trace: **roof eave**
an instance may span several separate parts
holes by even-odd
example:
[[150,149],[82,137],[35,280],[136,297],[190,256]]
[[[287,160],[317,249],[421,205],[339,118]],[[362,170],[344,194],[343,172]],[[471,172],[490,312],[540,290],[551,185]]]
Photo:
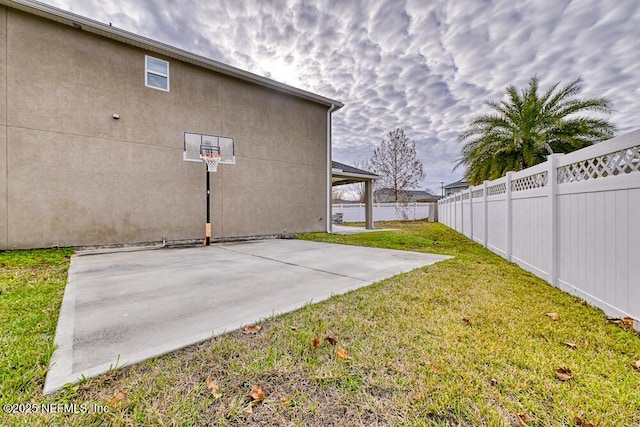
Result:
[[378,180],[382,178],[378,175],[372,174],[361,174],[345,172],[339,169],[332,169],[332,176],[339,177],[353,178],[357,178],[369,180]]

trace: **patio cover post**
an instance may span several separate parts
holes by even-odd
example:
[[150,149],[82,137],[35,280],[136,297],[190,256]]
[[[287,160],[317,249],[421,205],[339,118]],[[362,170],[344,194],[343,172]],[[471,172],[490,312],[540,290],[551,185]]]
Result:
[[373,189],[372,180],[365,180],[365,229],[374,229],[373,212]]

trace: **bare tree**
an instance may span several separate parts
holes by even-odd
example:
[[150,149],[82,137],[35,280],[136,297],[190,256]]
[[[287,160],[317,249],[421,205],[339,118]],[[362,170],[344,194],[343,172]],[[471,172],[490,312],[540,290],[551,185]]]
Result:
[[344,195],[345,195],[344,191],[340,188],[333,187],[332,190],[332,204],[340,204],[344,202]]
[[374,151],[373,157],[371,158],[370,163],[374,171],[382,177],[382,187],[391,188],[393,192],[395,202],[399,201],[402,192],[411,188],[419,185],[424,178],[425,174],[422,162],[418,159],[415,143],[410,140],[402,129],[398,128],[386,134],[387,136]]
[[[351,184],[352,190],[356,192],[358,203],[365,203],[366,197],[366,188],[364,182],[358,182],[360,183]],[[355,162],[354,161],[354,166],[359,169],[366,171],[371,171],[373,168],[371,164],[370,160],[360,160]],[[376,187],[376,181],[373,181],[374,191]]]

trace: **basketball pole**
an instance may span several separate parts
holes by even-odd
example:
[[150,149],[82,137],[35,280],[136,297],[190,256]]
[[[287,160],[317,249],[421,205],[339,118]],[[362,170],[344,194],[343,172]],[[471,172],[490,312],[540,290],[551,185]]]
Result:
[[204,246],[210,246],[211,234],[210,208],[210,173],[206,164],[205,163],[206,171],[206,218],[205,233],[205,237]]

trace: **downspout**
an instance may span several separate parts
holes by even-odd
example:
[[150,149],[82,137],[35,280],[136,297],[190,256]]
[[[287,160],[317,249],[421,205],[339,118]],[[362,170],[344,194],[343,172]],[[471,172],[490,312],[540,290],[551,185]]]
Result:
[[326,135],[327,141],[326,140],[327,150],[327,194],[326,217],[326,232],[331,234],[332,230],[331,204],[332,200],[332,157],[331,153],[332,149],[332,118],[331,113],[337,109],[334,103],[327,111],[327,131]]

